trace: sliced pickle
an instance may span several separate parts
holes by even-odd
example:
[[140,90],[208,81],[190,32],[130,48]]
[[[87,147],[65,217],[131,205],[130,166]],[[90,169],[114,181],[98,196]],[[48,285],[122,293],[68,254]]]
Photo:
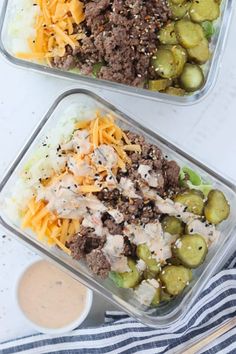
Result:
[[165,49],[160,49],[153,55],[151,63],[154,68],[155,72],[160,76],[164,78],[170,79],[171,78],[175,75],[176,70],[175,59],[173,54],[171,50]]
[[156,260],[153,258],[152,257],[151,253],[147,245],[145,244],[141,244],[137,246],[137,251],[136,251],[138,258],[142,259],[146,264],[148,268],[149,271],[154,273],[157,274],[160,270],[160,264],[158,264]]
[[172,52],[174,56],[175,60],[176,71],[175,76],[178,77],[182,72],[185,64],[187,60],[187,53],[185,49],[181,46],[179,45],[173,45],[171,49]]
[[171,22],[161,29],[158,36],[159,41],[163,44],[177,44],[178,42],[175,32],[175,23],[173,22]]
[[151,306],[155,306],[159,305],[159,304],[161,301],[161,289],[160,285],[157,289],[156,287],[156,292],[152,300],[151,305]]
[[184,96],[185,94],[185,90],[181,89],[183,88],[173,87],[172,86],[168,87],[165,91],[165,93],[176,96]]
[[211,190],[208,195],[208,197],[207,201],[205,205],[204,212],[206,218],[209,222],[214,224],[218,224],[224,220],[227,219],[230,213],[230,207],[228,202],[226,198],[225,197],[224,193],[218,190]]
[[192,3],[188,1],[181,3],[183,4],[175,4],[171,1],[169,1],[169,6],[171,10],[172,15],[172,19],[176,20],[181,19],[186,15],[190,8],[191,4]]
[[195,234],[191,234],[193,235],[185,235],[179,238],[177,243],[176,244],[173,248],[173,252],[177,258],[181,261],[181,263],[187,267],[192,268],[196,268],[201,265],[204,261],[208,251],[208,248],[205,240],[201,235]]
[[186,268],[183,266],[178,266],[170,265],[172,266],[167,266],[163,268],[163,270],[160,274],[160,279],[165,288],[166,291],[171,295],[175,296],[181,293],[187,285],[188,285],[192,278],[192,273],[190,269]]
[[191,21],[187,19],[183,19],[178,21],[175,23],[175,29],[177,38],[179,42],[183,47],[188,48],[192,48],[199,44],[204,37],[204,35],[203,28],[198,24],[194,23]]
[[112,271],[109,273],[109,277],[113,280],[117,287],[122,288],[132,288],[134,287],[140,282],[141,278],[139,271],[137,269],[135,261],[130,258],[128,260],[128,265],[131,270],[130,272],[119,273],[117,272]]
[[169,233],[173,235],[180,235],[182,234],[184,230],[184,226],[182,222],[182,221],[177,218],[173,216],[165,216],[162,221],[161,223],[164,231],[165,232]]
[[157,80],[149,80],[148,83],[148,89],[152,91],[161,91],[165,90],[169,85],[170,87],[171,81],[170,79],[159,79]]
[[195,22],[212,21],[218,18],[220,14],[220,7],[216,0],[193,0],[189,13],[192,20]]
[[184,67],[183,71],[179,79],[180,85],[180,86],[188,92],[193,92],[201,88],[203,85],[205,81],[203,72],[201,68],[197,65],[186,63]]
[[207,39],[206,38],[202,38],[204,39],[196,46],[192,48],[187,49],[188,54],[190,59],[194,61],[199,64],[203,64],[205,63],[209,60],[210,56],[209,43]]
[[172,253],[172,257],[169,259],[168,260],[167,264],[169,265],[173,265],[178,266],[176,265],[181,265],[181,263],[179,259],[173,254],[175,253]]
[[161,289],[161,303],[162,301],[165,302],[169,302],[171,300],[172,296],[166,292]]
[[203,214],[204,204],[204,195],[200,191],[194,190],[187,190],[186,192],[180,193],[175,197],[174,201],[182,204],[186,206],[187,207],[186,211],[190,212],[197,215],[201,215]]
[[157,273],[156,271],[152,271],[148,268],[146,268],[143,273],[143,278],[147,280],[148,279],[152,279],[156,277]]

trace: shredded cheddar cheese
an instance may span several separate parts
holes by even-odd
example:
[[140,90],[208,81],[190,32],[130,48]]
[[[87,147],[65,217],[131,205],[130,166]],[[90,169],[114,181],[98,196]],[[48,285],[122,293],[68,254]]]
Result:
[[73,49],[79,46],[79,39],[83,38],[84,34],[82,32],[79,34],[74,34],[74,25],[78,25],[85,20],[84,5],[82,1],[76,0],[37,0],[36,2],[39,7],[40,11],[35,20],[35,37],[27,39],[30,51],[26,53],[20,52],[17,53],[17,57],[21,59],[32,60],[45,60],[50,62],[49,58],[57,56],[62,57],[66,54],[66,46],[69,45]]
[[60,219],[54,214],[47,209],[45,201],[38,201],[34,198],[28,202],[28,208],[25,212],[21,224],[22,228],[30,228],[34,232],[35,232],[39,240],[43,241],[46,240],[50,246],[56,244],[67,253],[70,254],[70,250],[65,246],[66,242],[76,233],[79,231],[80,225],[79,220],[64,219]]

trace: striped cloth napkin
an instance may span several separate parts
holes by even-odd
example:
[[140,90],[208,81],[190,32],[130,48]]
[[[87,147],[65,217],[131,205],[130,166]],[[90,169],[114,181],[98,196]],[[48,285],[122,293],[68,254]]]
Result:
[[[179,354],[193,342],[206,335],[218,326],[236,315],[236,252],[226,264],[223,270],[211,278],[207,286],[190,311],[182,321],[166,329],[153,329],[145,326],[121,312],[107,312],[105,315],[105,321],[103,325],[96,328],[77,329],[70,333],[62,336],[51,336],[39,334],[10,341],[0,344],[0,354],[20,353],[29,354],[53,353],[60,354],[103,354],[107,353],[118,354],[134,354],[132,353],[153,354],[161,353],[170,354]],[[213,354],[217,353],[224,354],[236,354],[236,328],[233,328],[198,353],[199,354]]]

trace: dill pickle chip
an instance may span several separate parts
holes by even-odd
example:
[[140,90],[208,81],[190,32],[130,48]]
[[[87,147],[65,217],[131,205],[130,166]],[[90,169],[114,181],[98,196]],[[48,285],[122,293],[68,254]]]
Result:
[[148,268],[146,268],[143,273],[143,278],[147,280],[148,279],[152,279],[156,277],[157,273],[155,270],[154,272],[152,271]]
[[169,79],[175,76],[176,69],[175,60],[174,56],[171,50],[165,49],[158,49],[152,58],[151,63],[156,73],[161,77]]
[[189,13],[192,20],[195,22],[211,21],[215,20],[219,17],[220,13],[220,7],[217,1],[213,0],[193,0]]
[[178,266],[176,265],[181,265],[181,263],[179,259],[173,254],[175,253],[172,253],[172,257],[169,259],[168,260],[168,265],[173,265]]
[[156,260],[153,258],[152,257],[151,253],[147,245],[145,244],[141,244],[137,246],[136,255],[137,253],[138,258],[142,259],[146,264],[150,272],[154,272],[156,275],[160,270],[160,264],[158,264]]
[[196,268],[201,265],[204,261],[208,251],[208,248],[205,240],[201,235],[195,234],[191,234],[193,235],[184,235],[178,239],[178,241],[174,247],[173,248],[173,252],[175,255],[181,262],[184,266],[191,268]]
[[112,271],[109,273],[109,277],[113,280],[117,287],[122,288],[132,288],[136,286],[140,281],[141,280],[141,276],[136,266],[136,265],[135,261],[130,258],[128,260],[128,265],[131,270],[130,272],[126,272],[122,273]]
[[156,290],[156,292],[152,300],[151,305],[151,306],[155,306],[159,305],[159,304],[161,301],[161,286],[159,286]]
[[176,72],[175,74],[177,78],[182,72],[185,64],[187,60],[187,52],[182,46],[178,45],[173,45],[171,49],[171,50],[173,54],[175,59]]
[[159,41],[163,44],[177,44],[178,42],[175,31],[175,26],[174,28],[175,23],[173,22],[172,22],[168,24],[161,29],[158,36]]
[[184,96],[185,94],[185,90],[182,90],[184,89],[177,87],[173,87],[172,86],[168,87],[165,91],[165,93],[176,96]]
[[180,44],[185,48],[192,48],[199,44],[204,37],[204,35],[203,28],[198,24],[191,21],[187,19],[183,19],[178,21],[175,23],[175,30],[177,38]]
[[201,215],[203,214],[204,204],[204,195],[200,191],[194,190],[188,190],[184,192],[177,194],[177,195],[174,200],[174,201],[184,205],[187,207],[186,211],[190,212],[197,215]]
[[148,83],[148,89],[152,91],[162,91],[166,89],[171,83],[171,80],[169,79],[160,79],[156,80],[149,80]]
[[173,235],[180,235],[183,233],[184,229],[184,227],[182,221],[177,218],[173,216],[165,216],[162,221],[161,223],[164,231],[165,232],[169,233]]
[[178,45],[165,45],[161,46],[161,49],[166,49],[171,51],[174,57],[175,63],[175,71],[173,74],[172,78],[177,78],[182,72],[185,64],[187,60],[187,52],[182,46],[177,44]]
[[208,195],[208,198],[204,208],[204,213],[206,218],[209,222],[217,225],[218,224],[224,220],[227,219],[230,213],[230,207],[228,202],[223,192],[222,192],[218,190],[211,190]]
[[161,291],[161,303],[162,301],[165,302],[169,302],[171,299],[172,298],[171,295],[164,291],[163,290],[162,288]]
[[168,293],[169,294],[175,296],[181,293],[187,285],[188,285],[192,278],[192,273],[190,269],[186,268],[183,266],[178,266],[170,265],[172,266],[167,266],[163,268],[163,270],[160,274],[160,279],[165,288],[165,289]]
[[203,85],[205,81],[204,75],[202,70],[198,65],[194,64],[186,63],[182,72],[179,78],[179,82],[181,87],[188,92],[193,92],[201,88]]
[[202,38],[204,39],[196,46],[192,48],[187,49],[187,52],[189,56],[189,58],[199,64],[203,64],[207,62],[209,60],[210,56],[209,43],[207,39],[206,38]]
[[171,12],[171,18],[175,20],[181,19],[186,15],[189,10],[191,6],[191,2],[187,1],[182,3],[183,4],[175,4],[171,1],[169,1],[169,5]]

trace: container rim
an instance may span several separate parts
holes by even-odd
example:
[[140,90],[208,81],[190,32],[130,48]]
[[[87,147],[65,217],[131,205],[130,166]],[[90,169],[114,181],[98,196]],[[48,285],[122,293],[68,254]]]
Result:
[[[192,289],[185,295],[185,299],[191,298],[188,304],[182,310],[179,306],[168,314],[158,319],[157,323],[153,323],[152,319],[146,313],[145,315],[138,312],[134,312],[127,302],[125,307],[121,305],[126,302],[120,299],[114,294],[96,281],[80,271],[75,269],[59,257],[59,255],[52,253],[42,245],[35,243],[34,239],[27,238],[20,232],[5,221],[0,214],[0,223],[13,237],[22,242],[35,251],[46,258],[54,262],[63,270],[67,272],[73,277],[78,280],[86,286],[102,295],[108,300],[132,316],[134,316],[140,321],[151,327],[158,328],[166,328],[181,320],[186,313],[191,304],[197,297],[214,271],[210,271],[206,279],[203,279],[192,295]],[[85,89],[77,89],[67,90],[57,98],[44,116],[40,121],[30,137],[25,144],[13,162],[5,173],[0,183],[0,194],[13,173],[34,141],[37,136],[41,131],[61,101],[69,96],[76,94],[82,94],[90,97],[118,115],[129,123],[134,125],[138,128],[144,130],[146,134],[162,143],[172,150],[198,167],[203,170],[229,188],[236,195],[236,186],[232,183],[210,168],[204,165],[203,163],[192,157],[177,146],[158,134],[145,127],[127,115],[105,100],[94,93]],[[228,253],[232,246],[233,238],[228,237],[225,243],[225,249],[218,249],[214,257],[220,254],[221,258]],[[164,322],[168,319],[168,324]]]
[[221,23],[215,48],[212,57],[206,81],[203,88],[193,94],[184,96],[177,96],[156,92],[141,88],[137,88],[127,85],[105,80],[95,78],[70,72],[48,67],[48,66],[39,64],[16,58],[5,48],[3,41],[3,31],[9,0],[4,0],[0,17],[0,53],[12,64],[26,69],[43,73],[48,75],[65,78],[76,81],[82,84],[86,84],[91,87],[105,88],[111,91],[123,94],[127,94],[141,98],[144,98],[165,103],[171,103],[182,106],[189,106],[198,103],[206,98],[215,85],[219,71],[220,66],[226,43],[227,36],[231,21],[233,9],[233,0],[225,0],[224,7],[221,17]]

